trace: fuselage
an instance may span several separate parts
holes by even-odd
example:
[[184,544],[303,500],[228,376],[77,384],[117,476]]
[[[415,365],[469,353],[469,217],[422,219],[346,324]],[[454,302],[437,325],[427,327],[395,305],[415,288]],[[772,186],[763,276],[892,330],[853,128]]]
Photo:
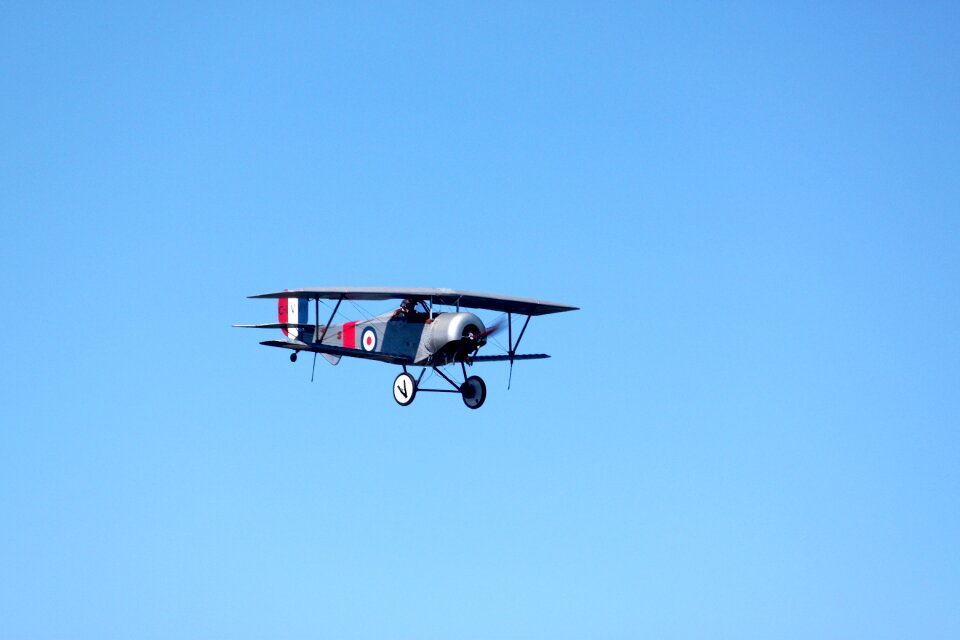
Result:
[[383,353],[411,358],[415,364],[438,365],[465,360],[487,341],[484,323],[475,314],[468,312],[429,313],[397,310],[365,320],[319,327],[319,334],[316,327],[289,331],[289,336],[309,344],[316,344],[318,339],[323,338],[319,344],[368,352]]

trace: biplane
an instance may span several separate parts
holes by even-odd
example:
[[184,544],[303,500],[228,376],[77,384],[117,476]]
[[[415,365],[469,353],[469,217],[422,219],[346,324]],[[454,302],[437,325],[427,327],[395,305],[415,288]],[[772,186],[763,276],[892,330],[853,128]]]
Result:
[[[404,369],[393,382],[393,397],[399,405],[406,406],[412,403],[418,392],[458,393],[467,407],[477,409],[485,402],[487,386],[479,376],[467,374],[467,367],[481,362],[509,362],[511,379],[514,361],[549,358],[547,354],[520,354],[517,350],[532,317],[573,310],[577,307],[535,299],[447,289],[414,288],[330,287],[325,288],[288,290],[250,296],[254,298],[278,299],[278,321],[273,323],[235,326],[245,328],[280,329],[287,339],[261,341],[262,345],[291,350],[290,360],[295,363],[300,352],[314,352],[314,368],[318,353],[335,366],[342,357],[354,357],[398,365]],[[399,308],[362,320],[332,324],[343,302],[401,300]],[[505,314],[508,342],[506,353],[480,354],[492,334],[502,329],[502,321],[487,327],[477,315],[464,309],[496,311]],[[437,373],[451,388],[424,388],[419,385],[428,369]],[[336,301],[325,325],[320,323],[320,301]],[[459,364],[464,381],[457,382],[439,367]],[[525,317],[514,342],[514,316]],[[414,377],[408,369],[422,367],[418,377]],[[315,312],[310,320],[311,301]]]

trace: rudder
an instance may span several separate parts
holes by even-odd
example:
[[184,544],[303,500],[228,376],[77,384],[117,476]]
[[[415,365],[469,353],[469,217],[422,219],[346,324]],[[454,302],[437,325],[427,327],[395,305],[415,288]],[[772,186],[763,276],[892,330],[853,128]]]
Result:
[[[304,298],[280,298],[278,301],[278,322],[295,324],[299,323],[304,324],[308,322],[308,300]],[[301,336],[300,328],[282,328],[283,333],[290,338],[297,339]]]

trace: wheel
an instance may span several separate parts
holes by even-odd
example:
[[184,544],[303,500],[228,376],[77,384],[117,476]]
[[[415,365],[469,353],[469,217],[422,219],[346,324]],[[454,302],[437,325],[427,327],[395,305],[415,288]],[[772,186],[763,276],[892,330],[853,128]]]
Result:
[[295,352],[293,353],[291,353],[289,357],[291,362],[296,362],[298,357],[297,353]]
[[473,409],[477,409],[484,403],[486,395],[486,387],[484,382],[479,376],[469,376],[460,387],[460,391],[465,405],[469,408]]
[[393,393],[395,401],[402,406],[406,406],[412,403],[415,397],[417,389],[417,384],[413,376],[405,372],[398,375],[393,384]]

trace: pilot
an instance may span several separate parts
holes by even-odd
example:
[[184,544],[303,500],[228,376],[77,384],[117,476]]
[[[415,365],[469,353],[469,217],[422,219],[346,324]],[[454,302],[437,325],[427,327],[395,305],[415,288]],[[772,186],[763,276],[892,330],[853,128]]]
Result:
[[404,318],[412,316],[414,310],[415,304],[412,300],[406,299],[401,302],[400,308],[395,312],[394,316],[400,318]]

